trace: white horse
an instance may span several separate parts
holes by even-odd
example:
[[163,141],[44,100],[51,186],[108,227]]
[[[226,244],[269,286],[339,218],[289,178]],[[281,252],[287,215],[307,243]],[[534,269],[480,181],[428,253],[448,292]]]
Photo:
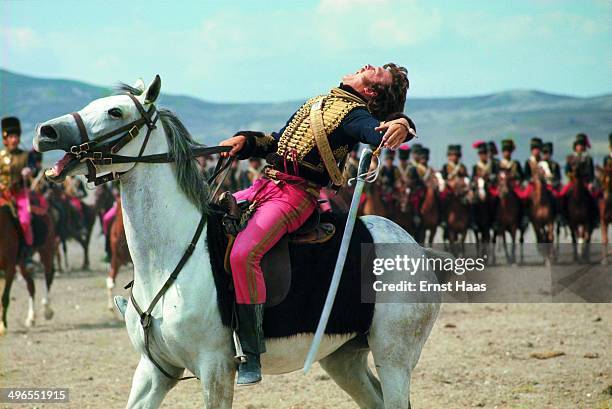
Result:
[[[145,309],[178,262],[194,232],[203,208],[201,201],[209,187],[199,176],[194,160],[187,159],[183,149],[193,146],[193,140],[177,119],[168,111],[160,111],[160,120],[150,136],[144,155],[171,153],[179,160],[175,163],[156,164],[134,163],[95,166],[98,173],[125,172],[120,178],[123,215],[127,239],[134,266],[134,298]],[[208,250],[202,237],[195,252],[173,284],[152,311],[151,350],[155,360],[177,378],[187,369],[200,379],[206,408],[232,408],[235,365],[231,329],[223,325],[220,314]],[[361,408],[408,409],[410,405],[410,385],[411,375],[439,311],[438,302],[423,303],[381,303],[375,305],[366,345],[355,342],[358,334],[352,333],[324,337],[317,359],[321,365]],[[156,408],[177,381],[168,378],[155,367],[145,352],[142,327],[137,313],[131,302],[124,310],[126,325],[131,342],[141,356],[131,387],[127,408]],[[130,97],[124,94],[95,100],[78,112],[91,140],[140,118],[140,114]],[[301,369],[314,333],[303,333],[292,337],[267,339],[267,352],[261,356],[263,374],[281,374]],[[60,150],[69,151],[70,147],[81,143],[79,130],[72,115],[64,115],[39,125],[34,144],[39,151]],[[427,256],[410,235],[393,222],[378,216],[362,217],[375,243],[414,243],[414,257]],[[60,181],[68,175],[87,175],[88,168],[69,153],[46,173],[51,180]],[[130,90],[147,110],[153,105],[159,94],[161,82],[157,77],[147,89],[141,79]],[[145,126],[135,138],[121,149],[120,155],[136,156],[145,140]],[[380,381],[369,370],[366,359],[371,350]],[[382,251],[375,256],[392,258],[396,255]],[[424,279],[435,280],[431,273],[419,272]]]

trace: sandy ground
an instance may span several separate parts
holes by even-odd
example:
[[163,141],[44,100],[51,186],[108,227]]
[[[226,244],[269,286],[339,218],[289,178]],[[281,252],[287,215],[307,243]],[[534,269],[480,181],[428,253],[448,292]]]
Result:
[[[417,409],[466,408],[557,408],[612,408],[612,304],[445,304],[413,375],[412,388],[412,407]],[[106,310],[105,280],[106,266],[100,261],[102,244],[98,236],[91,245],[93,270],[89,272],[75,271],[58,275],[52,291],[55,317],[47,322],[38,311],[36,326],[30,329],[23,327],[28,303],[24,281],[15,283],[11,299],[8,334],[0,340],[0,387],[70,387],[70,404],[0,405],[1,408],[18,407],[120,408],[125,406],[138,356],[132,348],[122,321],[113,313]],[[236,391],[233,407],[252,409],[343,409],[358,408],[317,364],[307,376],[298,373],[266,377],[260,386]],[[163,408],[190,408],[203,407],[199,383],[193,380],[180,383],[166,398]],[[131,279],[130,268],[124,268],[119,276],[117,293],[124,293],[119,287]],[[563,352],[560,356],[543,360],[530,357],[534,353]],[[73,266],[80,265],[80,251],[72,244]],[[39,275],[36,280],[37,289],[42,289],[42,280]]]

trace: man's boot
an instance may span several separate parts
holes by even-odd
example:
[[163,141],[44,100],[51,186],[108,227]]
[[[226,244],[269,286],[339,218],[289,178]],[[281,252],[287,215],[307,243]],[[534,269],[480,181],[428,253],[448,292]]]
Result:
[[237,331],[243,351],[247,358],[246,362],[240,364],[238,369],[237,386],[249,386],[259,383],[262,379],[261,373],[260,354],[265,352],[265,346],[263,330],[263,304],[237,304],[238,326]]

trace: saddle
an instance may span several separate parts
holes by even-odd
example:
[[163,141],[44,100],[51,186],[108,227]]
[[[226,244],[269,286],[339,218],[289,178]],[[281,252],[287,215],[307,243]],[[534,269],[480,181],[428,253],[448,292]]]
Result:
[[[316,209],[298,230],[287,234],[271,249],[262,257],[261,266],[265,277],[267,298],[266,307],[278,305],[288,294],[291,284],[291,263],[289,245],[312,245],[326,243],[335,235],[336,228],[333,223],[321,222],[320,212]],[[236,235],[245,228],[248,221],[255,210],[247,200],[236,202],[231,192],[224,192],[219,199],[219,205],[224,213],[220,220],[228,240],[224,258],[224,268],[227,273],[231,275],[230,256]]]
[[[328,222],[336,226],[336,232],[327,242],[320,244],[299,244],[290,242],[287,235],[264,259],[263,267],[267,296],[263,325],[266,338],[282,338],[304,333],[315,333],[330,285],[348,214],[331,212],[320,213],[321,222]],[[362,246],[374,241],[365,222],[357,218],[351,238],[336,298],[325,333],[332,334],[365,333],[371,326],[374,304],[362,302],[363,291],[371,291],[375,276],[364,272],[370,271],[376,255],[373,246]],[[224,268],[224,258],[228,240],[221,222],[222,212],[212,211],[207,218],[206,229],[206,243],[217,294],[217,303],[223,325],[231,329],[234,321],[233,309],[235,298],[232,278]],[[277,254],[284,254],[280,259]]]

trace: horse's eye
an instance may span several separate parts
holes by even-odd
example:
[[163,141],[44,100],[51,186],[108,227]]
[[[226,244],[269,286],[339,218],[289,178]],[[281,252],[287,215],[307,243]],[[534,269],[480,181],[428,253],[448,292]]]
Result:
[[122,117],[122,113],[120,109],[118,108],[113,108],[109,110],[108,113],[112,118],[119,119]]

